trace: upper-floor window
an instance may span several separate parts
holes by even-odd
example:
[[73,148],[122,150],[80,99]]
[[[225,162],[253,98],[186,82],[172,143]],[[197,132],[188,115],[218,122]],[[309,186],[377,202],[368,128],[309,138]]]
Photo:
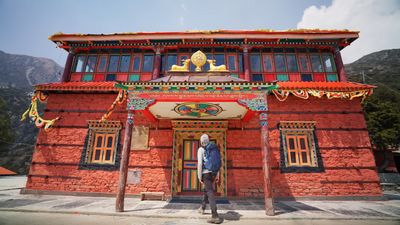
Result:
[[[282,80],[285,76],[288,81],[330,81],[337,81],[336,67],[332,53],[326,50],[311,49],[305,48],[254,48],[249,54],[249,68],[252,74],[258,74],[255,79],[260,80],[260,76],[267,81]],[[134,77],[135,79],[144,80],[151,79],[148,73],[153,72],[155,54],[148,50],[132,49],[105,49],[101,50],[93,50],[86,54],[76,54],[72,68],[71,81],[97,81],[112,80],[127,81]],[[239,77],[243,76],[244,67],[243,53],[236,49],[232,48],[187,48],[177,50],[169,49],[161,53],[160,74],[162,75],[171,69],[172,65],[182,65],[182,60],[190,58],[191,54],[200,49],[206,54],[207,58],[215,60],[215,65],[218,66],[224,64],[234,77]],[[203,66],[202,71],[208,71],[210,67],[208,63]],[[190,71],[195,71],[195,66],[190,62]]]
[[274,71],[274,67],[272,56],[271,54],[263,54],[263,70],[266,72],[272,72]]
[[311,54],[308,54],[306,49],[298,49],[298,50],[291,48],[283,49],[285,48],[277,48],[273,49],[273,53],[270,48],[266,48],[267,53],[257,53],[261,51],[258,48],[258,50],[250,54],[249,58],[250,60],[250,68],[252,72],[262,72],[266,73],[275,72],[279,73],[286,72],[290,73],[307,72],[336,72],[335,63],[333,57],[331,53],[319,53],[314,49],[311,51],[310,49]]
[[129,55],[122,55],[121,58],[119,68],[119,72],[128,72],[129,70],[130,60],[131,62],[131,56]]
[[172,66],[177,64],[177,60],[178,58],[177,54],[168,54],[167,57],[167,64],[166,62],[167,66],[167,71],[171,70]]
[[108,70],[106,71],[111,72],[116,72],[118,71],[118,67],[119,55],[111,55],[109,61]]
[[237,71],[237,64],[236,55],[228,55],[228,70],[233,71]]
[[298,72],[298,69],[297,58],[295,54],[286,54],[287,64],[288,73],[289,72]]
[[309,59],[307,54],[299,54],[299,58],[300,70],[302,72],[310,72],[310,64]]
[[84,71],[83,67],[86,59],[86,55],[80,55],[78,56],[77,56],[74,69],[74,72],[82,72]]
[[276,72],[284,72],[288,71],[286,69],[286,63],[285,59],[284,54],[275,54],[274,56],[275,60],[275,64]]
[[323,72],[323,67],[321,61],[321,59],[319,54],[311,54],[310,56],[312,67],[312,71],[315,72]]
[[152,54],[146,54],[143,56],[143,60],[142,71],[145,72],[152,72],[153,68],[154,55]]
[[250,68],[252,72],[261,72],[261,58],[259,54],[251,54],[250,57]]
[[139,72],[141,67],[141,56],[139,55],[134,55],[133,58],[133,71],[135,72]]
[[326,72],[336,72],[335,62],[334,61],[332,55],[328,54],[322,54],[322,59],[325,69]]
[[97,61],[97,56],[89,55],[87,61],[86,65],[85,72],[94,72],[95,70],[96,65]]
[[153,54],[114,54],[109,55],[105,54],[87,54],[80,54],[75,57],[75,60],[72,68],[72,72],[83,73],[81,72],[90,73],[116,73],[139,72],[151,72],[153,68],[153,64],[154,56]]
[[225,61],[225,55],[223,54],[214,54],[214,60],[216,61],[215,64],[216,65],[222,65],[226,64]]
[[107,61],[108,56],[106,55],[100,55],[99,57],[99,61],[97,67],[97,72],[104,72],[106,71]]

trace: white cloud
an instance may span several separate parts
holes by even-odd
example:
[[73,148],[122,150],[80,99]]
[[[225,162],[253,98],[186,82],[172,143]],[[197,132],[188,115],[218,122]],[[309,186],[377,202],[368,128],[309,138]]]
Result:
[[304,10],[302,20],[297,24],[297,28],[341,29],[346,29],[360,31],[360,37],[349,46],[342,51],[342,56],[345,63],[349,63],[354,61],[367,54],[384,49],[400,48],[400,1],[396,0],[333,0],[332,5],[319,7],[311,6]]
[[187,10],[187,8],[184,0],[181,0],[180,6],[181,12],[181,14],[179,18],[179,23],[181,27],[184,27],[185,23],[185,18],[183,14],[185,14],[185,13]]
[[184,2],[183,1],[180,5],[180,6],[183,11],[187,11],[187,10],[186,6]]

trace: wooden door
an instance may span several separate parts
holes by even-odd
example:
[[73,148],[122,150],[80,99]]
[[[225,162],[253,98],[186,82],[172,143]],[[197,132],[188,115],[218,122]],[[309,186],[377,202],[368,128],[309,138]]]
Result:
[[197,177],[197,151],[199,147],[199,141],[197,140],[183,140],[182,149],[182,183],[181,181],[182,189],[181,187],[182,192],[200,192],[201,189],[200,184]]

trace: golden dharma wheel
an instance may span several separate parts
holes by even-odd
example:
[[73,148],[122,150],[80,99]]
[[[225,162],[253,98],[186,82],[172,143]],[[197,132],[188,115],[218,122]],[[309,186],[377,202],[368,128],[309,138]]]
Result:
[[195,71],[201,71],[201,67],[206,63],[207,58],[205,54],[199,50],[198,51],[194,53],[191,57],[191,62],[196,66]]

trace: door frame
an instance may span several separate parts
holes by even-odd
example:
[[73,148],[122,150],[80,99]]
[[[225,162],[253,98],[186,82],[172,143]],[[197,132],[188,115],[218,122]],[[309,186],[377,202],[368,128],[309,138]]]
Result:
[[181,191],[181,183],[179,177],[182,171],[182,148],[183,140],[188,139],[198,139],[199,141],[201,135],[205,133],[209,135],[211,139],[216,139],[219,145],[220,149],[221,158],[220,181],[217,185],[217,192],[222,196],[227,197],[227,173],[226,140],[226,131],[228,127],[228,121],[217,121],[195,120],[172,120],[172,126],[174,131],[172,165],[171,186],[171,190],[172,196],[180,195],[179,194]]

